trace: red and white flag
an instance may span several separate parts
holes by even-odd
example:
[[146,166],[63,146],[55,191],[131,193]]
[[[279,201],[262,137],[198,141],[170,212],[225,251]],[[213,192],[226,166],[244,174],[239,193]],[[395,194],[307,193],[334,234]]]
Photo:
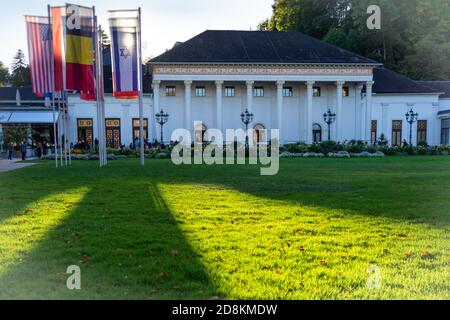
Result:
[[30,16],[25,16],[26,20],[28,43],[29,58],[33,91],[38,96],[44,96],[52,92],[51,83],[52,78],[51,69],[51,35],[49,21],[48,17]]
[[55,92],[62,92],[66,90],[66,75],[65,48],[65,44],[66,16],[66,6],[60,7],[52,7],[50,12],[51,12],[52,33],[53,45],[54,71],[54,78]]

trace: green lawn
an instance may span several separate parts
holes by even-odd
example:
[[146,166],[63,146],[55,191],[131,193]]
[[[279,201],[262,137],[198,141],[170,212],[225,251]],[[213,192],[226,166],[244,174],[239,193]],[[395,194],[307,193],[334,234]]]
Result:
[[[75,162],[71,168],[55,170],[52,162],[9,173],[0,173],[0,298],[75,299],[207,299],[215,297],[231,299],[450,299],[450,157],[398,157],[381,159],[302,159],[282,160],[279,176],[261,177],[256,166],[189,166],[177,167],[165,160],[149,160],[145,169],[139,167],[137,159],[111,162],[107,168],[99,169],[97,162]],[[66,270],[69,265],[79,265],[82,270],[82,291],[69,291],[66,287]],[[379,267],[382,274],[382,285],[380,290],[368,290],[366,283],[370,275],[366,272],[371,265]]]

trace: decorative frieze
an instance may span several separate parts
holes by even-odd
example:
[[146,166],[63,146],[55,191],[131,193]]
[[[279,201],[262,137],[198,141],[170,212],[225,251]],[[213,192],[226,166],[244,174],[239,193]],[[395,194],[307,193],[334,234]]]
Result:
[[153,73],[156,75],[220,75],[230,76],[255,75],[278,76],[301,76],[305,75],[316,76],[372,76],[372,68],[368,67],[305,67],[273,66],[260,66],[256,67],[250,66],[242,67],[244,66],[189,66],[153,66]]

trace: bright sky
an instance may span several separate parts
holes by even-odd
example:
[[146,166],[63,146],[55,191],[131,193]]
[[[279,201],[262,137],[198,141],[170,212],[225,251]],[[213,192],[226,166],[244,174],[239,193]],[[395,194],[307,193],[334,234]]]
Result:
[[[107,20],[107,10],[118,9],[132,9],[142,6],[144,57],[156,56],[171,48],[176,41],[185,41],[198,34],[208,29],[243,30],[255,30],[258,23],[271,15],[273,0],[72,0],[71,3],[89,6],[95,5],[100,24],[106,26]],[[27,52],[27,48],[24,15],[47,15],[47,5],[63,5],[66,1],[42,0],[12,0],[2,6],[0,24],[0,60],[9,67],[13,57],[19,48]]]

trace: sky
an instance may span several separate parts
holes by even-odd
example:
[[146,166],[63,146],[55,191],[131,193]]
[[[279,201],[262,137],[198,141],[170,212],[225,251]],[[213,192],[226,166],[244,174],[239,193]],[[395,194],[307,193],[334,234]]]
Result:
[[[107,10],[142,8],[143,40],[143,57],[149,57],[156,56],[173,47],[176,41],[185,41],[206,30],[255,30],[259,22],[267,18],[271,15],[273,0],[85,0],[74,0],[69,3],[91,6],[95,5],[99,21],[103,26],[107,26]],[[21,48],[27,55],[27,47],[24,15],[47,15],[47,5],[63,5],[66,1],[42,0],[13,0],[2,6],[0,24],[0,59],[6,66],[10,67],[14,54]]]

